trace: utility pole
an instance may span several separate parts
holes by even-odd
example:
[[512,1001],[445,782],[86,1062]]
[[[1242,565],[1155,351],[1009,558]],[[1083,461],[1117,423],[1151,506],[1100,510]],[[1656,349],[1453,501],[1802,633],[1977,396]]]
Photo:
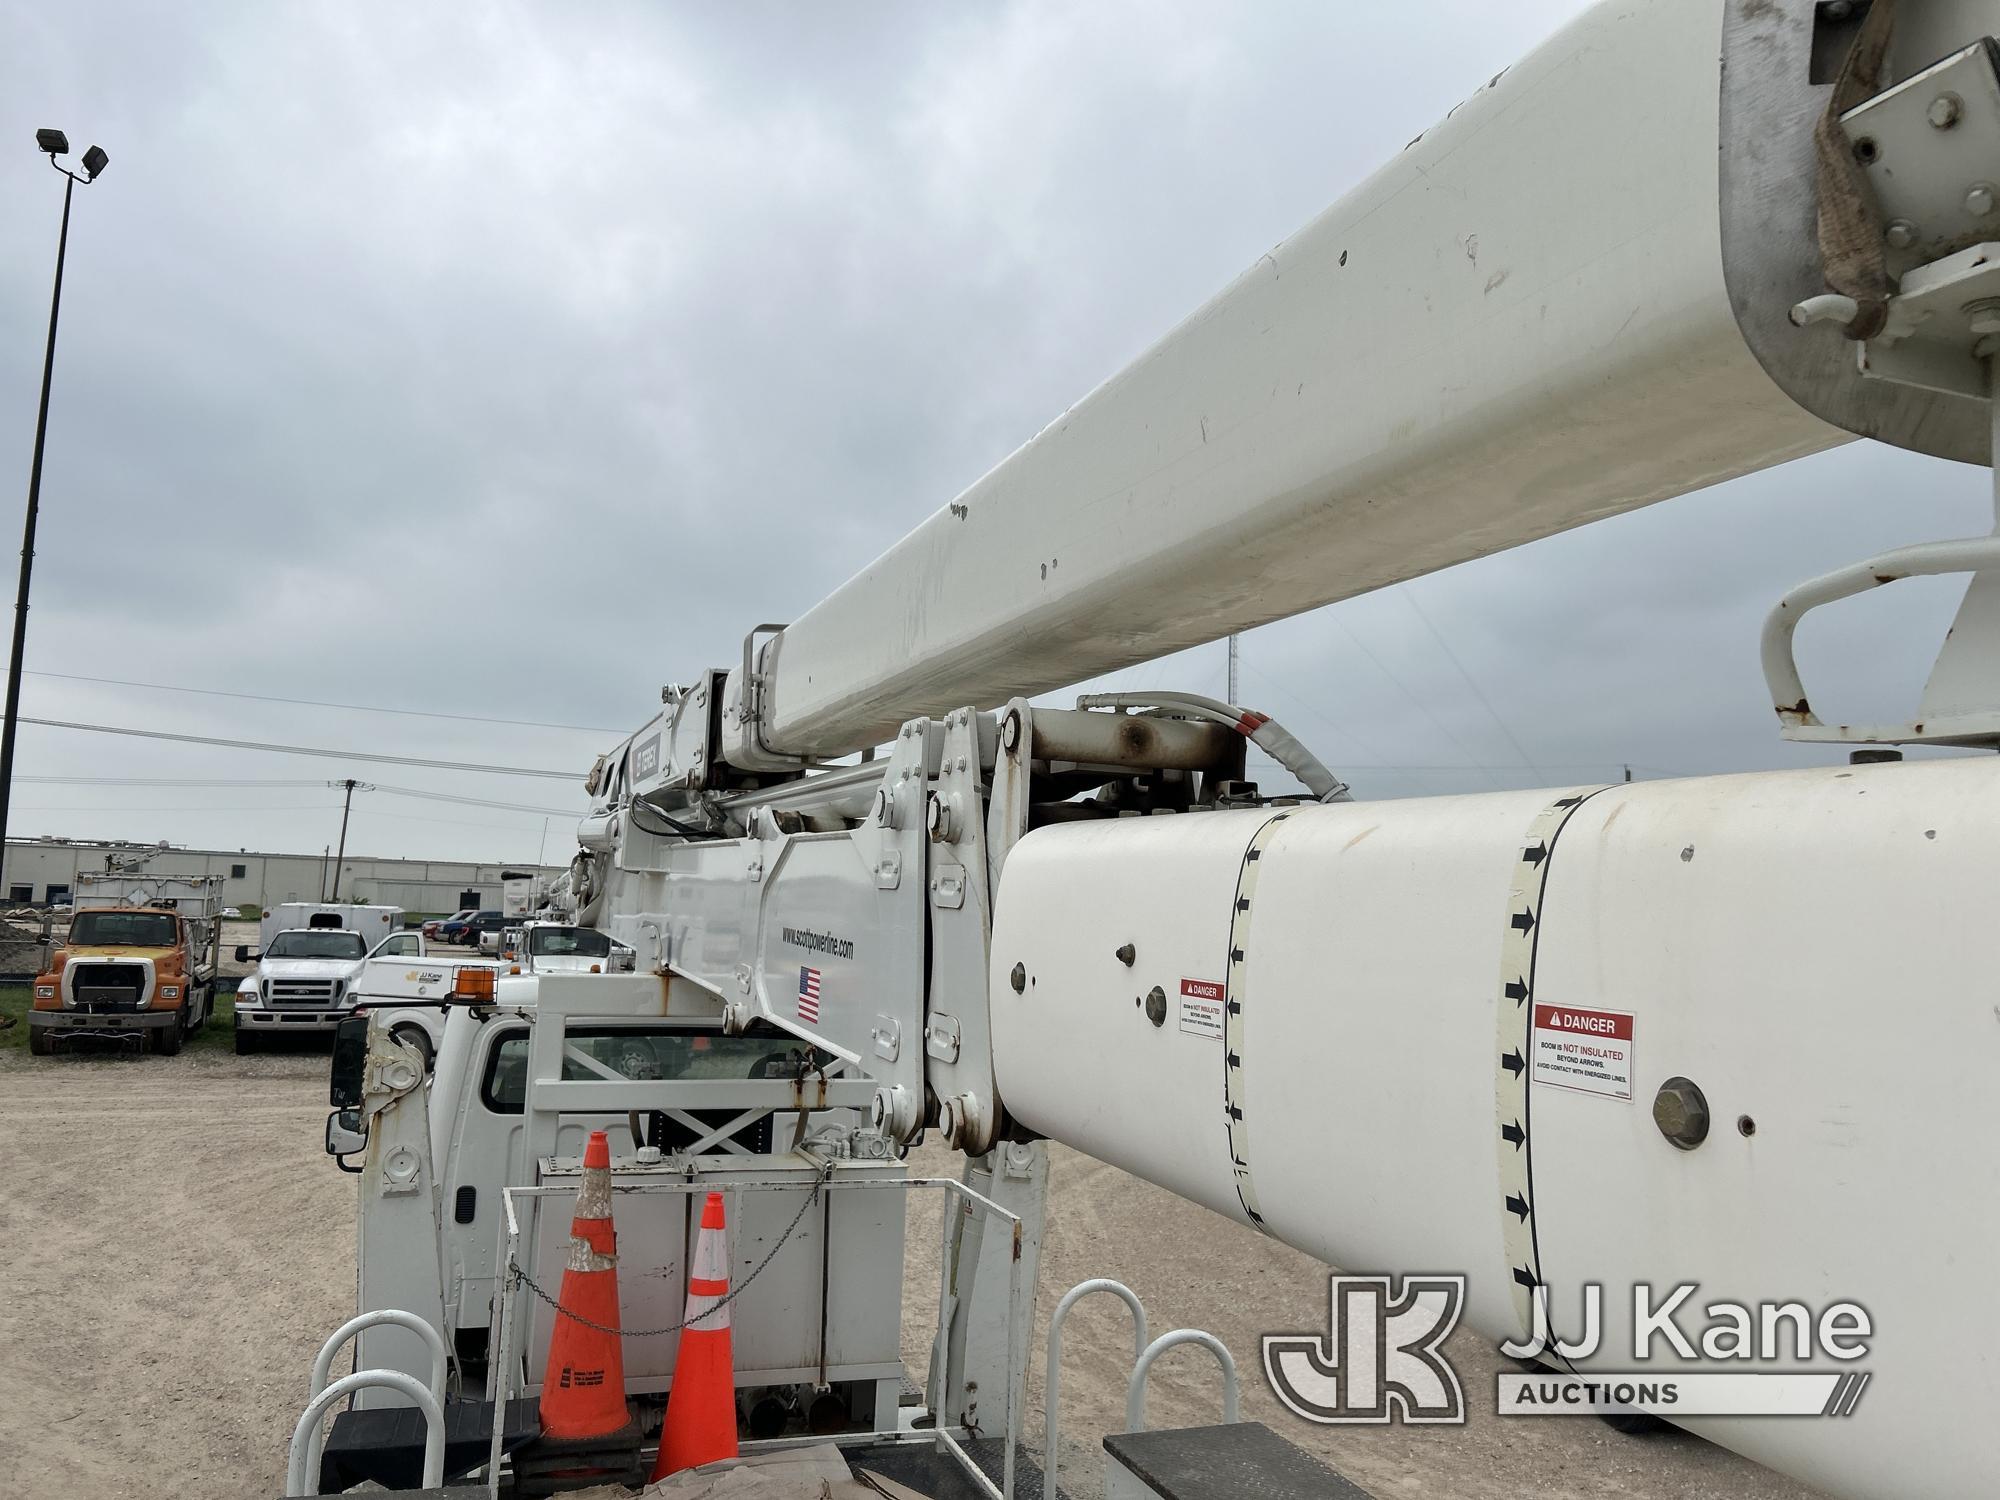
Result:
[[344,789],[343,814],[338,848],[332,871],[332,891],[325,899],[330,902],[337,902],[344,858],[344,850],[353,793],[357,790],[373,790],[372,786],[350,779],[327,783],[331,787]]
[[321,879],[318,889],[319,894],[318,898],[321,902],[325,902],[327,898],[326,893],[327,884],[328,862],[332,853],[331,845],[323,846]]
[[109,160],[100,147],[93,146],[82,156],[84,175],[80,177],[56,160],[70,149],[64,132],[45,128],[37,132],[37,147],[49,155],[51,165],[66,177],[66,183],[27,502],[3,721],[0,721],[0,841],[8,826],[31,575],[38,516],[39,498],[66,251],[67,233],[74,187],[79,180],[89,185],[100,175]]

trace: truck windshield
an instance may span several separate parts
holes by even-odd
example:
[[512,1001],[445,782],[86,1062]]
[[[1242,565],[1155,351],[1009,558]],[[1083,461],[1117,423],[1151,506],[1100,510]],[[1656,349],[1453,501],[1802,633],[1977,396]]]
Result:
[[265,951],[264,957],[274,959],[359,959],[365,955],[365,944],[360,934],[351,931],[325,930],[306,931],[295,930],[278,933]]
[[88,911],[75,915],[70,929],[69,943],[77,945],[171,947],[177,942],[177,918],[171,913],[153,911],[131,910],[127,911]]
[[555,956],[601,958],[609,957],[612,941],[606,934],[587,928],[563,926],[530,928],[528,950],[531,957]]

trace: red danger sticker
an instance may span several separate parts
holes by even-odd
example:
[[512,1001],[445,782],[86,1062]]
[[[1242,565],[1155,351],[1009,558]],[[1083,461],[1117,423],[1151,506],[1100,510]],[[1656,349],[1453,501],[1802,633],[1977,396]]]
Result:
[[1633,1013],[1541,1003],[1535,1004],[1532,1049],[1533,1078],[1536,1083],[1627,1100],[1632,1098]]
[[1181,1032],[1219,1041],[1224,1037],[1224,986],[1221,982],[1184,978],[1180,982],[1178,1028]]

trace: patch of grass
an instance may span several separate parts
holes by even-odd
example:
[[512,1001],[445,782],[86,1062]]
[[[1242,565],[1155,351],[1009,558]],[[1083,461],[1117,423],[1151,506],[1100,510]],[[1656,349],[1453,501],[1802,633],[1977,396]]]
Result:
[[[26,1054],[28,1031],[26,1016],[32,1001],[32,985],[0,985],[0,1019],[0,1047],[0,1051],[16,1051]],[[184,1042],[184,1050],[228,1052],[233,1048],[232,1025],[234,998],[234,982],[225,980],[217,993],[214,1011],[202,1029]]]
[[207,1050],[225,1052],[233,1050],[233,1019],[235,981],[219,981],[214,1003],[214,1011],[201,1030],[183,1044],[189,1050]]
[[0,985],[0,1051],[27,1051],[27,1025],[25,1017],[32,1001],[32,985]]

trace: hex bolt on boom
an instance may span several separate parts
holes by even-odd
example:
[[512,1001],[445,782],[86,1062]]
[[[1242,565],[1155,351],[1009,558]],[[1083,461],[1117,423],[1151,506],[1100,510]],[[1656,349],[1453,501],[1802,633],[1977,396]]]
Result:
[[1678,1149],[1691,1152],[1706,1140],[1710,1129],[1710,1115],[1706,1099],[1700,1088],[1688,1078],[1675,1076],[1662,1084],[1653,1103],[1653,1118],[1664,1137]]

